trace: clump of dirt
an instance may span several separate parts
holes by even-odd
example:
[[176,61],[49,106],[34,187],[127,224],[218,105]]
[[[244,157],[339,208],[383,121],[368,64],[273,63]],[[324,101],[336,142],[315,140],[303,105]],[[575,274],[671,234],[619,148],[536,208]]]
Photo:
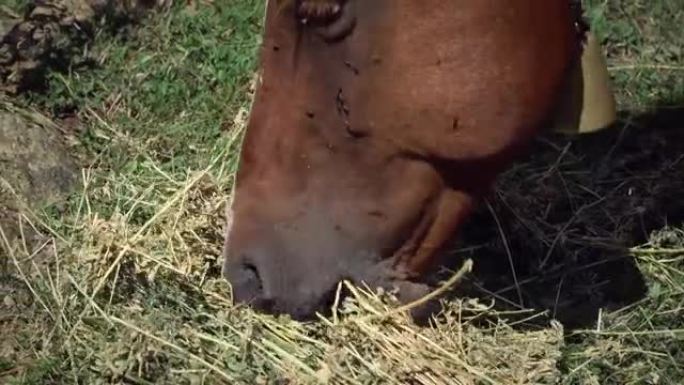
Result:
[[27,6],[24,15],[9,29],[6,17],[0,38],[0,90],[12,94],[44,88],[46,75],[52,70],[64,71],[74,64],[80,65],[87,64],[89,60],[85,54],[88,43],[93,39],[97,30],[106,28],[115,29],[140,19],[151,10],[169,5],[171,0],[34,0]]
[[467,292],[471,295],[492,299],[513,309],[530,308],[546,310],[549,317],[559,319],[568,329],[591,326],[599,316],[600,309],[616,309],[642,298],[646,292],[646,283],[633,258],[631,248],[646,242],[653,231],[669,226],[679,226],[684,220],[684,202],[678,198],[684,188],[684,144],[683,126],[684,108],[666,107],[639,115],[623,116],[618,124],[602,132],[571,138],[555,135],[543,136],[533,147],[528,158],[516,164],[499,178],[496,190],[475,214],[460,234],[461,240],[447,257],[447,264],[458,263],[461,257],[475,260],[474,277]]

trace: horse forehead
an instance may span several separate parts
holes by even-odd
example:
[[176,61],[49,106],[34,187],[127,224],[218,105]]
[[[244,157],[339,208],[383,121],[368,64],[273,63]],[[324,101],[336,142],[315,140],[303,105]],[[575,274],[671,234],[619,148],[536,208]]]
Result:
[[[503,9],[496,0],[483,0],[466,4],[458,1],[425,0],[418,2],[411,0],[357,1],[356,10],[358,22],[353,33],[341,42],[330,45],[305,28],[300,37],[293,24],[280,25],[281,32],[272,34],[273,44],[289,39],[294,46],[291,60],[297,64],[288,70],[283,62],[284,55],[271,54],[266,64],[285,72],[292,71],[292,87],[285,87],[291,103],[332,104],[340,95],[344,101],[357,100],[360,106],[372,111],[385,108],[396,101],[396,108],[405,109],[404,103],[410,100],[415,111],[428,104],[436,104],[445,108],[466,104],[473,101],[474,93],[490,81],[505,77],[518,85],[529,78],[531,68],[544,71],[544,66],[540,66],[538,53],[540,45],[558,40],[557,32],[566,29],[559,21],[570,10],[565,1],[516,0]],[[298,89],[308,96],[308,100],[294,98]],[[509,87],[509,92],[522,91],[528,88]],[[326,109],[328,114],[339,114],[339,109]],[[354,116],[366,118],[357,109]]]
[[[341,140],[345,130],[386,126],[436,125],[462,128],[496,125],[501,117],[509,118],[508,125],[515,126],[532,115],[536,115],[557,77],[557,68],[566,65],[561,49],[546,47],[546,43],[566,43],[557,35],[567,29],[561,21],[569,12],[567,1],[515,0],[502,9],[497,0],[473,2],[430,0],[376,0],[356,1],[357,25],[353,33],[341,42],[330,44],[317,37],[313,29],[297,27],[295,17],[271,12],[267,20],[267,31],[263,53],[263,86],[259,91],[261,108],[254,119],[275,119],[276,115],[290,121],[300,137],[285,140],[304,148],[302,140],[323,133],[331,133]],[[438,135],[435,130],[421,130],[421,135]],[[547,52],[549,57],[539,61],[540,52]],[[305,113],[311,115],[310,121],[304,118]],[[314,128],[306,133],[304,127]]]

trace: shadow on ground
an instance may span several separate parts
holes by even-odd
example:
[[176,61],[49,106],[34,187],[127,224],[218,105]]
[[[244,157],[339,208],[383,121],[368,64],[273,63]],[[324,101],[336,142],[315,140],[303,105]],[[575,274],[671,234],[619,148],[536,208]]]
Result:
[[684,106],[659,108],[639,116],[621,115],[619,123],[599,133],[573,138],[550,135],[540,139],[534,146],[530,156],[502,176],[488,204],[482,205],[462,231],[445,259],[444,266],[458,267],[465,258],[472,258],[475,264],[473,274],[454,294],[475,296],[482,299],[496,299],[496,307],[502,309],[531,308],[548,311],[547,315],[562,322],[567,329],[590,327],[597,321],[599,309],[609,310],[635,302],[646,294],[646,284],[633,258],[629,256],[628,248],[646,242],[652,231],[684,222],[684,200],[680,197],[684,189]]

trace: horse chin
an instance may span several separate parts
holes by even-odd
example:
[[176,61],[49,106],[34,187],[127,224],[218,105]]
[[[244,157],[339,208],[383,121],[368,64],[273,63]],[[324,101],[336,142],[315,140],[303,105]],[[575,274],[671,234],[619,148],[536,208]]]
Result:
[[358,277],[357,282],[362,282],[368,287],[374,290],[380,288],[385,291],[393,292],[399,304],[397,306],[408,306],[409,313],[414,322],[421,324],[426,324],[432,316],[436,315],[441,309],[438,297],[432,300],[425,297],[431,293],[434,288],[425,283],[405,278],[405,275],[395,271],[389,267],[387,261],[382,261],[375,269],[371,269],[362,277]]
[[433,288],[426,284],[422,283],[407,281],[401,281],[396,284],[399,288],[399,300],[405,305],[410,305],[409,312],[414,321],[419,324],[427,324],[430,319],[441,311],[441,306],[438,299],[428,299],[426,296],[431,293]]

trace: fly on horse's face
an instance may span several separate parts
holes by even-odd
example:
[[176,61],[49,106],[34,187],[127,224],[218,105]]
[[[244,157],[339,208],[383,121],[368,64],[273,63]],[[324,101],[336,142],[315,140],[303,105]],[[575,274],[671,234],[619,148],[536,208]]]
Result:
[[[458,1],[430,0],[321,0],[339,4],[341,14],[311,28],[299,25],[292,6],[268,5],[261,59],[261,74],[243,146],[226,239],[224,274],[232,284],[235,301],[249,303],[262,310],[305,318],[326,306],[341,278],[381,286],[397,284],[408,298],[419,294],[412,283],[427,269],[448,238],[457,230],[496,177],[531,140],[550,113],[577,46],[568,0],[509,0],[504,7],[499,0]],[[341,31],[332,42],[329,31]]]

